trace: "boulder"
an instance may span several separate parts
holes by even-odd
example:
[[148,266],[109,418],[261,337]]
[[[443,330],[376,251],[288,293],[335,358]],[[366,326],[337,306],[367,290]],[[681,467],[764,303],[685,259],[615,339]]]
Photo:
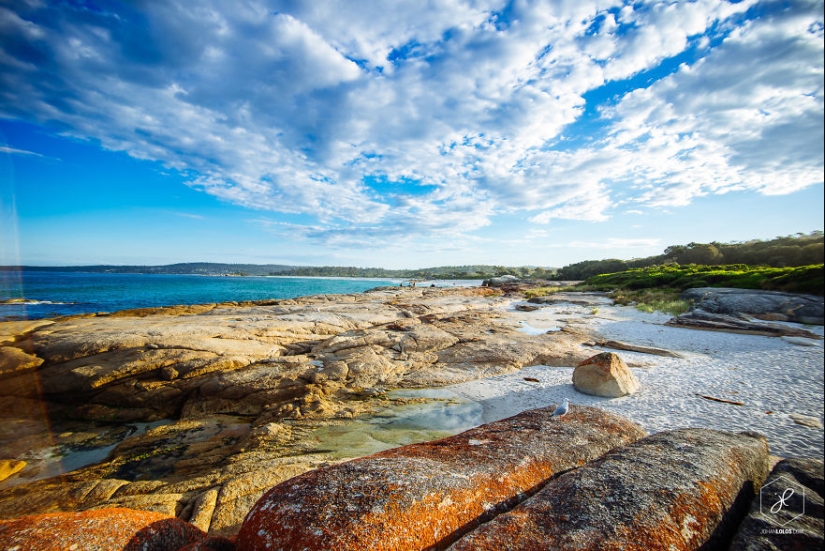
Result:
[[589,464],[564,474],[553,480],[538,493],[515,508],[466,535],[451,547],[450,551],[479,551],[509,549],[567,549],[588,550],[611,549],[634,550],[667,549],[671,550],[724,549],[768,472],[768,445],[763,437],[750,433],[731,433],[701,429],[684,429],[653,435],[611,452]]
[[498,287],[518,281],[518,277],[511,275],[507,274],[500,276],[486,279],[482,281],[482,287]]
[[825,303],[823,297],[762,290],[706,287],[689,289],[680,294],[682,299],[693,301],[693,308],[714,314],[736,315],[743,314],[771,321],[785,321],[821,325],[825,324]]
[[284,548],[354,550],[374,550],[419,549],[447,545],[466,531],[531,495],[555,474],[583,464],[614,448],[644,437],[644,430],[628,420],[598,409],[572,406],[564,417],[552,417],[553,407],[527,411],[513,417],[478,427],[454,436],[430,442],[405,446],[306,473],[275,486],[256,503],[245,520],[236,540],[239,549]]
[[777,463],[760,490],[759,496],[753,501],[749,514],[742,523],[730,547],[731,551],[802,549],[825,549],[823,534],[825,529],[823,501],[825,486],[825,477],[823,473],[823,461],[815,459],[792,459],[788,458]]
[[625,363],[617,354],[610,352],[604,352],[582,361],[574,370],[572,378],[575,389],[586,394],[610,398],[614,398],[632,394],[638,391],[640,387],[639,381]]
[[206,538],[203,532],[182,520],[151,512],[115,508],[75,513],[54,513],[23,517],[11,520],[0,520],[0,549],[17,549],[29,551],[51,551],[57,549],[71,550],[114,549],[128,551],[159,551],[174,550]]

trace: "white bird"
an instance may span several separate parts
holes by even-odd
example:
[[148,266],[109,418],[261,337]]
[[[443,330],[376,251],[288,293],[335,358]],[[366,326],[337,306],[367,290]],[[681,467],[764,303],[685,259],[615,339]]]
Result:
[[569,406],[569,399],[565,398],[565,399],[561,406],[557,406],[552,415],[553,416],[561,416],[566,414],[568,410]]

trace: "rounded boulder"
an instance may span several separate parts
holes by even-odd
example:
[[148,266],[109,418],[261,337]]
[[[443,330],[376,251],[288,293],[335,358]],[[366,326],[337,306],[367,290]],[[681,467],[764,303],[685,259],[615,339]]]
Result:
[[640,384],[637,378],[621,358],[617,354],[610,352],[604,352],[582,361],[575,369],[572,376],[572,381],[576,390],[583,393],[602,397],[615,398],[633,394],[639,390]]

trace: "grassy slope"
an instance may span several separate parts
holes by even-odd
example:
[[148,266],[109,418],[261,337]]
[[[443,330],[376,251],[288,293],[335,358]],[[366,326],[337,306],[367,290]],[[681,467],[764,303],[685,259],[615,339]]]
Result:
[[608,291],[616,304],[633,305],[643,311],[660,311],[675,315],[679,315],[687,311],[690,305],[688,301],[679,299],[679,293],[689,288],[702,287],[724,287],[771,290],[822,296],[825,285],[825,264],[807,266],[782,268],[739,265],[713,266],[690,265],[686,266],[670,265],[631,269],[626,271],[595,276],[573,287],[556,287],[532,289],[524,292],[527,299],[562,291]]
[[634,269],[616,273],[599,275],[590,278],[582,285],[593,290],[609,290],[624,289],[633,291],[645,289],[670,289],[679,292],[689,288],[702,287],[726,287],[783,291],[787,292],[812,294],[822,296],[825,285],[825,267],[820,264],[807,266],[781,268],[760,266],[730,265],[723,266],[671,265]]

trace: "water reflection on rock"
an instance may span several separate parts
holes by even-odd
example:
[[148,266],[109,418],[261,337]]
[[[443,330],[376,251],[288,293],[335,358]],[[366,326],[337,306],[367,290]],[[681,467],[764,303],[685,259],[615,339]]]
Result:
[[415,390],[398,390],[388,393],[388,397],[394,399],[407,399],[414,403],[388,407],[372,415],[364,416],[343,423],[319,427],[313,435],[320,445],[315,451],[327,452],[337,459],[367,455],[395,447],[439,438],[455,434],[476,426],[482,423],[483,408],[481,404],[467,400],[445,389],[419,389]]

